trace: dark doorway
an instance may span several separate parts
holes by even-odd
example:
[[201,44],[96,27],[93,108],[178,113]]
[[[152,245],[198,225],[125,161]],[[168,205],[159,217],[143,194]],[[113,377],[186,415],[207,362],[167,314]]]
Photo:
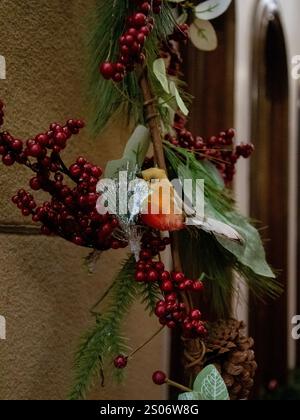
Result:
[[[189,91],[195,98],[192,105],[189,123],[189,129],[195,134],[205,137],[209,137],[226,128],[233,127],[234,119],[234,103],[235,49],[235,2],[233,2],[227,12],[212,22],[217,34],[219,42],[218,48],[212,52],[202,52],[198,50],[192,45],[188,44],[183,52],[183,56],[185,65],[184,72]],[[182,357],[181,350],[181,339],[179,333],[174,333],[172,337],[172,348],[171,367],[172,377],[180,383],[184,383],[183,372],[181,361]],[[189,264],[184,265],[184,272],[193,277]],[[170,388],[171,398],[175,399],[177,396],[177,392]],[[208,308],[204,309],[206,315],[208,312]],[[211,320],[215,314],[210,313]],[[230,313],[230,306],[228,310]]]
[[281,384],[285,384],[287,373],[287,299],[288,277],[287,257],[288,231],[287,219],[288,215],[288,147],[289,141],[288,118],[288,103],[289,91],[287,58],[284,34],[276,0],[265,1],[258,1],[253,29],[254,36],[253,49],[252,124],[252,138],[256,147],[256,152],[251,161],[251,217],[259,221],[262,228],[262,235],[265,242],[268,260],[273,267],[279,270],[278,279],[283,286],[284,292],[277,301],[257,302],[252,296],[249,303],[250,325],[250,331],[256,342],[256,354],[259,367],[256,380],[256,397],[262,388],[267,386],[271,380],[275,379]]

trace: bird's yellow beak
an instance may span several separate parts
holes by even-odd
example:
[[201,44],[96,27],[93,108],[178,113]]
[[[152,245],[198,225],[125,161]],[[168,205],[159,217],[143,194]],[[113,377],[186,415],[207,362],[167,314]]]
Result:
[[142,171],[142,176],[145,181],[149,181],[152,179],[160,180],[164,179],[168,179],[166,172],[162,169],[156,168],[151,168],[144,171]]

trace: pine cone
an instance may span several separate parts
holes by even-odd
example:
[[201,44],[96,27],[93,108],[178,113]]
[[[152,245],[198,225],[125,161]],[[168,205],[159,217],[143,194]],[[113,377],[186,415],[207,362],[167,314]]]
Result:
[[254,384],[254,378],[257,367],[255,360],[255,355],[252,349],[254,345],[254,340],[244,335],[245,323],[233,319],[223,321],[218,321],[214,323],[208,324],[208,336],[205,343],[207,350],[205,359],[207,364],[213,363],[219,371],[223,378],[228,388],[231,400],[236,400],[247,399]]

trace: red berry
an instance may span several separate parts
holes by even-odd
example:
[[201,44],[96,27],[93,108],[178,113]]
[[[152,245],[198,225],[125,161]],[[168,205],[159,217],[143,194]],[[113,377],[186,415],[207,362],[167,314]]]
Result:
[[161,262],[156,262],[155,265],[155,269],[160,272],[163,272],[165,268],[164,264]]
[[62,148],[64,148],[66,145],[66,136],[63,132],[60,132],[56,133],[54,137],[56,145],[57,145]]
[[168,294],[165,298],[166,302],[171,304],[177,301],[177,294],[175,293],[170,293],[172,294]]
[[186,280],[184,283],[185,289],[187,290],[191,290],[193,287],[193,281],[191,280]]
[[80,177],[81,173],[81,167],[75,164],[71,166],[69,170],[70,170],[71,175],[76,178]]
[[2,161],[4,165],[8,166],[12,166],[15,162],[15,157],[11,154],[7,154],[2,157]]
[[158,281],[159,277],[158,272],[154,270],[150,270],[147,274],[147,280],[150,282],[154,282]]
[[133,15],[133,22],[136,27],[143,27],[146,23],[146,18],[145,14],[141,13],[135,13],[137,14]]
[[148,37],[150,33],[150,31],[148,27],[147,26],[143,26],[140,30],[140,33],[144,34],[145,37]]
[[119,355],[119,356],[115,358],[114,363],[115,367],[118,369],[123,369],[127,366],[128,362],[128,358],[122,355]]
[[160,276],[160,280],[164,282],[165,281],[171,280],[170,279],[170,275],[168,271],[165,271],[161,273]]
[[148,250],[142,250],[140,253],[140,259],[143,260],[147,260],[151,259],[152,255],[152,253]]
[[161,318],[165,316],[166,314],[166,310],[165,306],[161,305],[158,305],[155,310],[155,313],[158,318]]
[[170,280],[168,281],[163,282],[161,286],[161,290],[164,292],[172,292],[174,289],[173,284]]
[[35,191],[40,190],[41,186],[41,184],[40,180],[36,177],[35,177],[30,180],[30,185],[31,189]]
[[103,62],[100,67],[100,71],[102,75],[105,79],[111,79],[113,76],[115,72],[114,66],[112,63],[108,62]]
[[145,35],[143,33],[139,33],[137,37],[137,40],[139,44],[143,45],[145,42]]
[[191,313],[191,318],[194,320],[200,320],[202,315],[200,311],[198,310],[193,310]]
[[23,142],[21,140],[15,139],[12,144],[11,146],[14,151],[18,152],[22,151],[23,146]]
[[114,82],[118,83],[122,81],[124,78],[124,74],[120,73],[115,73],[112,78]]
[[149,2],[146,1],[144,2],[139,6],[139,10],[146,15],[149,14],[150,10],[151,10],[151,6]]
[[42,146],[47,146],[49,139],[47,135],[45,134],[40,134],[36,136],[35,141],[41,145]]
[[135,280],[140,283],[145,282],[146,280],[146,275],[143,271],[139,271],[137,272],[136,272],[135,276]]
[[82,246],[84,245],[84,241],[82,237],[80,236],[75,236],[73,239],[73,243],[78,246]]
[[162,385],[166,383],[166,381],[167,377],[165,373],[161,371],[157,371],[156,373],[155,371],[152,377],[153,382],[157,385]]
[[193,290],[199,292],[203,291],[204,287],[203,283],[198,281],[197,281],[193,283]]
[[29,150],[29,155],[33,157],[37,157],[41,156],[41,155],[43,151],[42,146],[41,148],[40,144],[35,143],[35,144],[30,145]]
[[174,272],[173,274],[172,272],[172,276],[175,282],[180,283],[184,281],[185,279],[185,277],[184,273],[178,272]]
[[173,321],[168,321],[167,323],[167,327],[171,329],[174,329],[176,327],[176,323]]
[[139,32],[136,28],[129,28],[128,33],[130,35],[134,37],[135,38],[138,36]]

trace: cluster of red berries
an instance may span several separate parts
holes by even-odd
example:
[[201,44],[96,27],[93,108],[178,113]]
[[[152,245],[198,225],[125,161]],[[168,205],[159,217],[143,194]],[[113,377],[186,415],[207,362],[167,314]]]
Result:
[[224,180],[227,184],[231,183],[236,172],[235,168],[238,160],[240,157],[249,158],[254,150],[254,146],[251,144],[241,144],[236,146],[234,141],[235,135],[235,129],[230,129],[220,132],[217,136],[213,136],[206,140],[198,136],[195,137],[191,132],[186,129],[186,119],[180,115],[177,114],[175,118],[174,128],[176,132],[175,136],[168,134],[164,138],[175,146],[178,146],[193,151],[199,160],[209,159],[215,165],[222,175]]
[[154,232],[149,232],[144,235],[142,239],[142,249],[140,253],[140,258],[136,265],[136,269],[135,278],[137,282],[142,283],[154,283],[160,281],[161,277],[164,273],[165,267],[163,263],[159,261],[154,261],[154,258],[161,252],[163,252],[170,243],[170,238],[162,238]]
[[144,45],[146,40],[149,36],[153,29],[154,24],[154,20],[152,16],[150,16],[151,12],[158,14],[161,12],[162,0],[154,0],[150,1],[140,0],[135,0],[136,6],[135,11],[127,20],[126,28],[119,41],[120,45],[120,55],[116,62],[107,61],[101,64],[100,69],[102,76],[106,79],[111,79],[115,82],[121,82],[124,78],[126,74],[134,69],[134,65],[143,63],[145,59],[143,52]]
[[48,151],[52,152],[54,156],[59,154],[66,147],[68,139],[74,134],[79,133],[79,130],[85,126],[82,120],[69,120],[64,127],[53,122],[50,127],[48,132],[37,135],[35,138],[27,140],[26,144],[24,145],[23,141],[15,138],[7,132],[1,133],[0,142],[0,155],[2,155],[2,162],[7,166],[11,166],[16,162],[23,164],[28,163],[28,158],[38,158],[38,164],[55,172],[57,167],[51,159],[51,157],[47,156]]
[[142,239],[142,249],[140,253],[140,259],[137,263],[135,277],[136,281],[140,283],[157,283],[164,299],[157,302],[155,313],[162,325],[166,325],[169,328],[175,328],[178,324],[182,325],[185,334],[192,335],[190,334],[202,335],[206,333],[204,325],[200,319],[201,315],[199,311],[194,311],[190,314],[187,312],[186,305],[180,301],[180,293],[187,291],[201,292],[204,288],[203,282],[196,280],[190,280],[181,272],[170,272],[165,270],[164,264],[160,261],[155,261],[155,257],[161,252],[165,250],[166,246],[170,244],[170,238],[161,238],[154,232],[146,233]]
[[[115,239],[113,234],[119,223],[113,215],[99,215],[96,210],[96,203],[99,197],[96,191],[96,186],[102,174],[102,169],[90,163],[84,157],[79,157],[74,164],[67,168],[59,154],[66,146],[66,142],[72,135],[77,134],[85,124],[80,120],[70,120],[63,126],[56,124],[51,124],[48,131],[40,134],[26,142],[16,139],[7,132],[0,133],[0,154],[5,165],[12,165],[16,162],[25,165],[36,174],[29,182],[30,189],[34,191],[42,190],[50,194],[50,200],[45,202],[41,206],[37,206],[32,194],[22,189],[12,198],[13,203],[18,206],[24,216],[31,216],[33,221],[42,224],[42,233],[47,235],[54,234],[59,236],[78,245],[102,250],[123,248],[127,246],[126,242]],[[70,180],[75,185],[71,186],[65,182],[65,178]],[[1,116],[3,121],[3,105],[0,101]]]
[[200,311],[197,309],[193,309],[190,313],[183,321],[183,329],[187,335],[192,336],[204,336],[207,334],[207,330],[205,326],[205,324],[202,320],[202,315]]
[[164,299],[157,302],[155,310],[155,315],[159,318],[160,324],[169,327],[167,328],[173,329],[179,324],[177,323],[182,323],[186,316],[186,305],[178,300],[178,295],[175,293],[166,294]]
[[162,325],[166,325],[168,328],[172,329],[176,328],[177,325],[181,325],[184,335],[188,337],[194,337],[203,336],[207,334],[205,324],[202,320],[202,316],[201,312],[197,309],[193,310],[188,313],[185,303],[179,302],[179,297],[177,293],[174,292],[166,295],[165,296],[164,300],[159,301],[156,306],[155,313],[159,320]]
[[28,216],[33,213],[34,210],[37,206],[33,196],[29,193],[24,190],[19,190],[17,194],[17,195],[12,198],[13,203],[21,210],[24,216]]

